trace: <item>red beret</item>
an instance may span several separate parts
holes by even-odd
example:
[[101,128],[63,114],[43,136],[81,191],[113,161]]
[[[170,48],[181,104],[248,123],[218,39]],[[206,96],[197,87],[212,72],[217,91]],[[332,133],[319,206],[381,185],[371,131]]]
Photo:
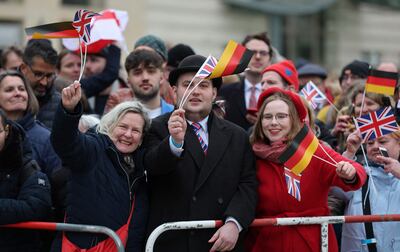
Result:
[[270,87],[261,93],[258,99],[257,107],[259,111],[261,107],[266,99],[267,98],[272,95],[276,93],[281,93],[284,95],[293,102],[298,113],[300,121],[304,122],[307,115],[307,110],[299,95],[298,94],[288,90],[284,90],[280,88],[276,87]]
[[299,86],[298,73],[292,61],[289,60],[285,60],[278,63],[273,64],[269,66],[264,69],[263,73],[270,71],[273,71],[277,73],[292,86],[294,86],[295,90],[299,92]]

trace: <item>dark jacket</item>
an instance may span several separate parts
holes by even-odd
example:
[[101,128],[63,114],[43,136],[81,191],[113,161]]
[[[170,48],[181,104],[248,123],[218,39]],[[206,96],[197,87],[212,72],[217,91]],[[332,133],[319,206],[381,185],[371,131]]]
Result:
[[[242,238],[247,228],[254,218],[257,199],[257,184],[254,158],[246,132],[238,126],[211,114],[208,120],[209,144],[206,156],[204,155],[197,137],[192,129],[188,127],[186,132],[182,154],[179,158],[171,153],[169,145],[169,136],[167,123],[171,113],[167,113],[153,120],[150,131],[145,138],[145,145],[148,149],[145,158],[145,163],[149,180],[150,196],[150,210],[148,235],[158,226],[167,222],[194,220],[225,220],[228,216],[236,219],[244,229],[241,233],[235,251],[243,251]],[[208,241],[216,231],[215,229],[169,231],[162,235],[155,244],[155,251],[197,251],[202,252],[210,250],[211,245]]]
[[44,97],[37,97],[38,99],[40,108],[38,113],[36,119],[42,123],[49,129],[53,128],[52,127],[54,117],[57,107],[61,100],[61,94],[57,91],[56,91],[54,87],[51,87],[48,91]]
[[[132,154],[135,162],[134,174],[129,178],[122,166],[123,158],[108,136],[91,131],[83,134],[78,131],[78,125],[81,113],[73,114],[67,113],[60,105],[56,114],[51,136],[52,143],[56,152],[61,158],[63,164],[71,170],[71,177],[68,186],[66,222],[70,223],[105,226],[115,231],[127,222],[131,207],[133,198],[135,198],[135,204],[133,216],[129,230],[129,236],[126,251],[143,251],[148,210],[147,188],[142,160],[142,152],[139,148]],[[107,236],[88,233],[68,233],[67,236],[73,243],[82,248],[89,248],[104,240]],[[60,251],[61,241],[60,234],[53,244],[53,251]]]
[[244,78],[240,76],[240,80],[239,82],[222,86],[218,92],[218,96],[222,97],[225,101],[225,109],[226,113],[225,115],[225,119],[234,123],[246,130],[253,125],[249,122],[248,122],[246,118],[247,110],[245,102],[245,89]]
[[45,173],[49,178],[53,171],[61,168],[61,161],[55,152],[50,142],[50,131],[43,125],[38,121],[36,121],[34,117],[31,113],[27,113],[24,117],[16,122],[21,125],[25,131],[28,138],[32,145],[33,157],[38,163],[41,168],[41,171]]
[[[0,225],[28,221],[45,221],[50,213],[51,206],[50,185],[46,175],[40,172],[36,162],[32,159],[30,145],[26,140],[22,128],[15,124],[12,124],[11,130],[4,147],[0,152]],[[38,251],[40,244],[38,232],[33,230],[5,229],[0,229],[0,251]]]

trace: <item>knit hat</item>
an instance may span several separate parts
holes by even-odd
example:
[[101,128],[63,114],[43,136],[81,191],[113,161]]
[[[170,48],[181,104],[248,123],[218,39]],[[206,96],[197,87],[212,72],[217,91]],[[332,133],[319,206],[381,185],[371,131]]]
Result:
[[[171,71],[169,77],[169,81],[172,86],[176,85],[176,83],[180,75],[186,73],[191,72],[196,73],[200,68],[206,60],[206,57],[199,55],[190,55],[182,60],[179,64],[177,68]],[[216,78],[212,79],[213,86],[217,88],[218,90],[221,85],[222,81],[222,78]]]
[[276,87],[270,87],[261,93],[258,99],[257,105],[258,111],[261,108],[265,100],[270,96],[276,93],[281,93],[291,100],[294,104],[298,113],[299,118],[301,122],[304,122],[307,115],[307,110],[299,95],[296,93],[289,90],[284,90],[280,88]]
[[264,69],[263,73],[270,71],[273,71],[277,73],[287,82],[294,87],[297,92],[299,89],[299,85],[298,74],[296,69],[292,61],[288,60],[284,60],[275,64],[273,64]]
[[155,50],[156,52],[160,54],[164,61],[167,61],[168,59],[168,53],[164,41],[158,37],[157,37],[153,35],[147,35],[138,39],[134,45],[134,49],[135,49],[140,46],[147,46]]
[[327,76],[327,71],[322,67],[316,64],[308,63],[305,64],[299,68],[298,69],[298,75],[299,77],[308,76],[317,76],[323,78],[321,79],[325,79]]
[[167,65],[172,67],[176,68],[182,60],[188,56],[192,55],[196,54],[195,53],[191,47],[187,45],[183,44],[177,44],[177,45],[168,50],[168,60]]
[[361,61],[357,60],[354,60],[343,68],[339,79],[340,81],[341,82],[344,76],[346,70],[350,70],[353,75],[357,75],[362,78],[367,78],[369,69],[369,64],[366,62]]

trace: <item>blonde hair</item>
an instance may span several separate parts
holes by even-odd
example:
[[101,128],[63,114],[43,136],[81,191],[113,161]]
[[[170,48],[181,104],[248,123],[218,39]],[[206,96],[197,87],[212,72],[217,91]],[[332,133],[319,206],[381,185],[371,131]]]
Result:
[[136,101],[128,101],[119,104],[101,118],[100,122],[96,129],[98,133],[104,134],[110,137],[112,132],[118,123],[124,115],[130,112],[138,114],[144,119],[143,133],[142,135],[143,137],[150,127],[151,121],[144,107],[140,102]]

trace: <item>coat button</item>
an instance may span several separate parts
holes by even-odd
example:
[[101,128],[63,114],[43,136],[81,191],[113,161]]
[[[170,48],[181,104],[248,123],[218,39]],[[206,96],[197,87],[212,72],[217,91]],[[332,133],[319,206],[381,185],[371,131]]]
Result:
[[223,198],[221,197],[219,198],[217,199],[219,200],[217,200],[219,204],[223,204]]
[[196,202],[197,200],[196,196],[193,196],[192,199],[193,202]]
[[6,177],[6,179],[10,179],[11,175],[9,174],[7,174]]

